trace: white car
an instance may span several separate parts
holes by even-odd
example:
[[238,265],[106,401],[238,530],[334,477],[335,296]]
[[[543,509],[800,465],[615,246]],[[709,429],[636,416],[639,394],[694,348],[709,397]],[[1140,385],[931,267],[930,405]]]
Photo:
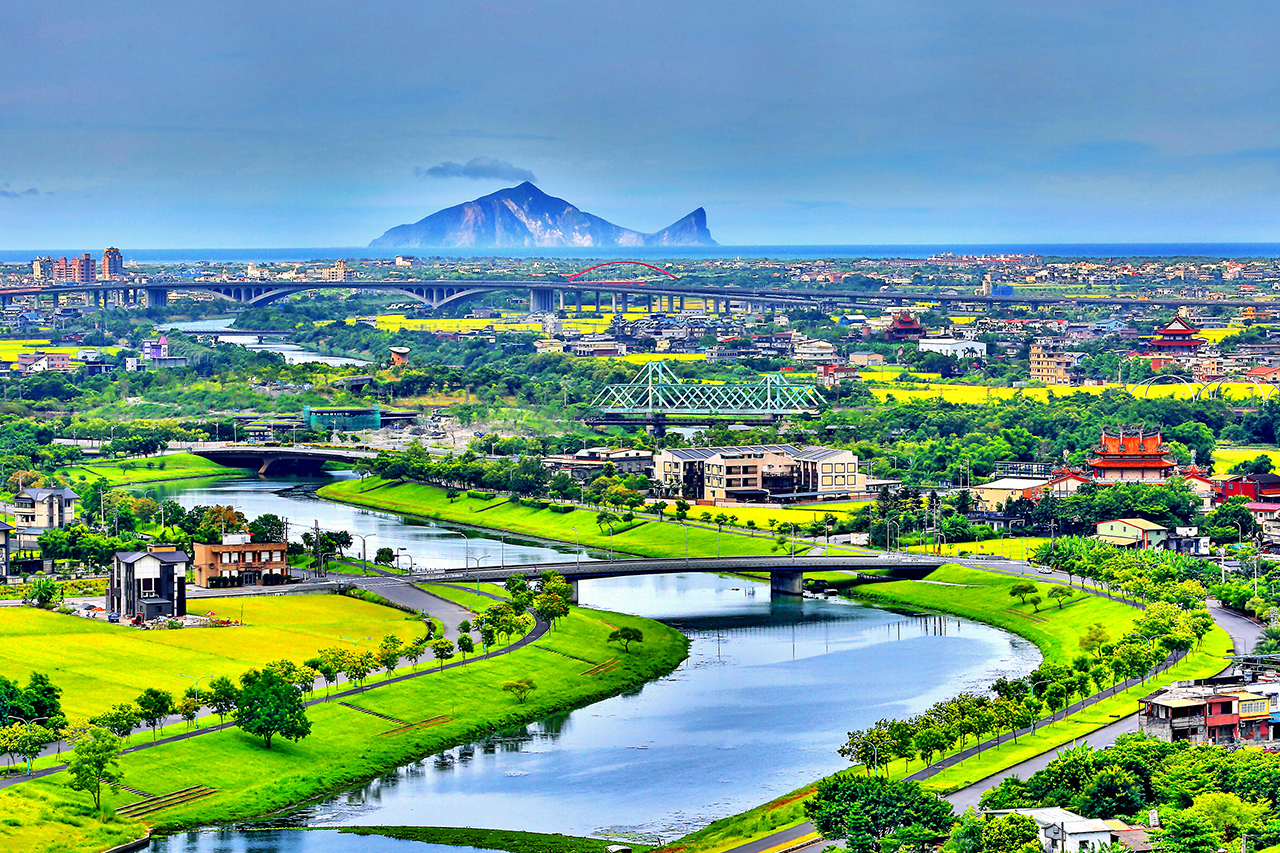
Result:
[[1053,569],[1049,567],[1045,566],[1038,567],[1038,573],[1045,575],[1053,574]]

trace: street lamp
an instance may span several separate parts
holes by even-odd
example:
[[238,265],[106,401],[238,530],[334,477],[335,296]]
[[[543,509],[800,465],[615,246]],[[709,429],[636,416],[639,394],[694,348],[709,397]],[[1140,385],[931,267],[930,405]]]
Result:
[[687,524],[683,521],[679,521],[680,524],[684,530],[686,550],[686,566],[688,569],[690,556],[689,553],[689,533]]
[[[571,527],[571,529],[575,534],[575,551],[577,566],[580,569],[581,559],[580,539],[578,531],[576,527]],[[687,531],[686,533],[686,540],[687,538]]]
[[367,538],[377,537],[377,533],[365,534],[364,535],[353,533],[351,535],[361,539],[362,543],[362,573],[367,572],[368,568],[367,563]]
[[399,560],[401,556],[408,556],[410,560],[410,565],[408,574],[412,575],[415,563],[413,555],[407,551],[410,551],[406,546],[402,546],[397,549],[396,560],[398,568],[399,566]]
[[795,562],[795,545],[796,527],[795,522],[787,522],[791,528],[791,554],[792,562]]
[[339,639],[348,641],[353,643],[353,652],[358,646],[359,642],[366,640],[370,640],[373,638],[369,636],[361,638],[356,639],[343,636],[339,635]]
[[901,531],[901,524],[895,521],[886,521],[886,550],[889,550],[892,544],[891,535],[891,528],[896,528],[896,534],[898,547],[892,549],[893,553],[897,553],[900,549]]
[[163,531],[165,527],[164,512],[164,504],[157,488],[144,490],[144,496],[153,493],[157,495],[156,499],[159,506],[161,517],[161,534],[163,537]]
[[[21,721],[24,725],[24,732],[29,731],[30,726],[41,721],[46,721],[50,719],[48,716],[44,716],[33,718],[29,720],[12,714],[9,714],[10,719]],[[27,775],[30,776],[31,772],[32,758],[27,758]]]
[[[481,561],[484,559],[484,555],[474,558],[475,563],[475,568],[476,590],[478,594],[480,590],[480,585],[479,570]],[[464,570],[465,572],[465,565]]]
[[192,680],[196,698],[198,702],[199,700],[198,685],[201,680],[212,677],[212,675],[205,675],[197,677],[182,673],[178,674]]

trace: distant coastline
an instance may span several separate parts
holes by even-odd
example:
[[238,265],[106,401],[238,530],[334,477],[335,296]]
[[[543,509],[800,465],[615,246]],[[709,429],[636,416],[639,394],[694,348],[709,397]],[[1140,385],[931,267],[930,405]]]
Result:
[[[383,249],[364,246],[334,247],[145,249],[122,248],[126,260],[150,263],[310,262],[343,258],[393,258],[399,254],[453,258],[486,257],[581,259],[605,258],[686,259],[719,258],[772,258],[784,260],[830,258],[923,258],[947,252],[959,255],[1030,254],[1055,257],[1117,258],[1122,257],[1202,257],[1217,258],[1280,257],[1280,242],[1264,243],[1085,243],[794,245],[741,245],[601,248],[536,248],[473,249],[449,248]],[[87,250],[83,247],[72,249],[0,249],[0,263],[26,262],[37,256],[69,257]]]

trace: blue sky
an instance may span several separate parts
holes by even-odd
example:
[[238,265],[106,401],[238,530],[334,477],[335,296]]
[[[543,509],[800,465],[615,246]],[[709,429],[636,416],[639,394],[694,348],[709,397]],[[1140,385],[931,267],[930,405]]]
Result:
[[626,227],[652,231],[703,205],[713,233],[724,244],[999,242],[1280,241],[1280,8],[1272,2],[980,2],[973,0],[698,2],[422,2],[97,2],[8,0],[0,12],[0,248],[363,245],[386,229],[534,175],[541,188]]

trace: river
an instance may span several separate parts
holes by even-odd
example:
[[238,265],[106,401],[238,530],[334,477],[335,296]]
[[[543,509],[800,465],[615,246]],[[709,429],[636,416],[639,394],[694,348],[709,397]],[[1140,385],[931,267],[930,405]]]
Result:
[[[768,587],[732,577],[686,574],[582,581],[579,598],[584,606],[635,613],[673,625],[691,637],[690,657],[677,671],[638,690],[429,757],[298,813],[292,824],[319,827],[383,824],[462,825],[668,841],[709,822],[760,804],[848,765],[834,752],[849,731],[886,717],[913,714],[957,692],[980,689],[1001,674],[1025,674],[1041,659],[1030,643],[994,628],[949,616],[903,614],[841,600],[770,599]],[[269,511],[308,525],[374,534],[369,546],[409,547],[418,565],[460,565],[464,554],[531,563],[564,558],[569,549],[525,541],[503,543],[468,529],[466,541],[454,529],[318,500],[314,480],[266,481],[246,477],[170,488],[182,505],[233,503],[249,517]],[[333,833],[253,832],[251,842],[237,830],[186,834],[153,843],[152,850],[176,853],[251,850],[305,852],[339,849]],[[393,843],[360,850],[401,850]]]
[[294,344],[271,339],[259,344],[257,336],[238,334],[230,327],[235,318],[226,318],[179,322],[156,327],[158,331],[175,330],[194,335],[203,334],[213,334],[219,342],[240,344],[251,350],[275,352],[282,354],[287,364],[318,363],[336,366],[365,365],[370,363],[364,360],[343,356],[323,355]]

